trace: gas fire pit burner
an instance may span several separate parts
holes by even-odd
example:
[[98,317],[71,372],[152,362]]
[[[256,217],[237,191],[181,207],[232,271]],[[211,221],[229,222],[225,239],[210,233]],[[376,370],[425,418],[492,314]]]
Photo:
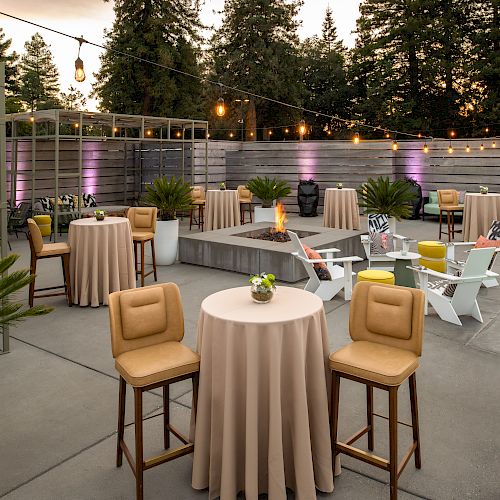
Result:
[[271,229],[270,230],[257,234],[249,236],[250,238],[263,240],[284,243],[292,240],[286,231],[282,232],[275,231]]

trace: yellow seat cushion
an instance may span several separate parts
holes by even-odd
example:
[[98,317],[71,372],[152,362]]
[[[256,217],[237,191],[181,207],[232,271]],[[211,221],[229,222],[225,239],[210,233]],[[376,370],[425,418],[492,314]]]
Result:
[[70,246],[66,243],[50,243],[48,244],[44,244],[41,251],[37,253],[37,256],[40,257],[54,256],[66,254],[70,253]]
[[424,257],[433,258],[445,258],[446,254],[446,247],[443,243],[436,241],[419,241],[418,244],[418,253]]
[[329,355],[329,365],[331,370],[389,386],[398,386],[408,378],[419,367],[419,357],[411,351],[369,341],[355,341],[350,344]]
[[148,241],[153,239],[154,237],[154,233],[150,232],[138,232],[134,231],[133,230],[132,235],[134,241]]
[[366,281],[380,283],[389,284],[393,285],[395,280],[394,275],[392,272],[380,270],[367,269],[359,272],[358,271],[357,278],[358,281]]
[[135,387],[142,387],[146,386],[198,371],[199,370],[200,358],[198,354],[179,342],[175,341],[170,341],[122,353],[115,360],[115,366],[117,370],[126,381],[126,382]]

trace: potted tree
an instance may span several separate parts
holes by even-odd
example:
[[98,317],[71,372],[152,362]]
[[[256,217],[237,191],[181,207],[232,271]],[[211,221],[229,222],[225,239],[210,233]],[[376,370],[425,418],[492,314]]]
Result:
[[359,206],[365,209],[365,214],[385,214],[389,219],[389,226],[392,233],[396,232],[396,220],[401,220],[401,218],[407,218],[412,214],[411,206],[415,197],[412,187],[406,180],[399,179],[391,182],[388,177],[379,177],[376,179],[371,178],[357,190],[361,200]]
[[[176,217],[177,211],[186,210],[190,208],[192,203],[190,184],[181,179],[169,178],[163,176],[155,179],[152,185],[146,185],[147,192],[143,199],[143,203],[148,206],[154,206],[158,208],[158,218],[155,236],[155,241],[156,263],[159,265],[172,265],[176,260],[177,256],[178,242],[179,222]],[[151,263],[151,254],[148,259]]]
[[291,191],[291,189],[286,182],[277,178],[270,178],[266,176],[263,178],[257,176],[250,179],[246,185],[246,188],[252,192],[257,197],[261,200],[262,206],[260,207],[255,207],[254,218],[255,222],[262,222],[264,221],[275,222],[275,202],[281,198],[286,197]]

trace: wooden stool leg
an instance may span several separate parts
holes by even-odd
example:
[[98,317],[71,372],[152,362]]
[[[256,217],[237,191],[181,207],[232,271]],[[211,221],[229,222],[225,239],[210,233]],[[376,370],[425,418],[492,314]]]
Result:
[[389,435],[390,461],[389,465],[390,475],[390,500],[397,500],[397,486],[398,456],[397,429],[398,414],[397,405],[397,393],[398,387],[389,387]]
[[413,439],[416,444],[415,454],[414,455],[415,463],[415,467],[420,470],[421,466],[421,460],[420,439],[419,432],[418,409],[417,395],[416,384],[416,376],[414,372],[409,378],[410,401],[411,405],[412,423]]
[[140,270],[141,276],[141,287],[144,287],[145,273],[145,260],[144,262],[145,256],[145,242],[141,240],[140,244],[141,248],[141,266]]
[[252,205],[253,204],[249,203],[249,209],[250,219],[250,223],[253,223],[252,212]]
[[142,410],[142,388],[134,388],[135,414],[135,465],[136,487],[136,500],[143,500],[143,433]]
[[118,420],[117,443],[117,449],[116,466],[119,467],[122,465],[123,449],[122,451],[121,442],[124,437],[125,406],[126,398],[126,383],[124,379],[120,375],[119,388],[119,397]]
[[193,208],[191,208],[190,211],[190,221],[189,230],[191,231],[192,226],[193,214]]
[[441,239],[442,231],[442,210],[440,210],[439,215],[439,235],[438,239],[440,240]]
[[156,265],[155,248],[154,237],[151,241],[152,259],[153,268],[154,276],[154,280],[157,281],[157,270]]
[[454,212],[451,212],[451,236],[452,240],[454,239],[455,235],[455,227],[454,216]]
[[451,225],[450,212],[448,209],[447,214],[447,222],[448,236],[448,240],[450,243],[451,231]]
[[339,405],[340,385],[340,377],[337,373],[333,371],[332,376],[331,385],[332,383],[331,394],[331,440],[332,458],[333,478],[335,481],[335,477],[336,469],[335,471],[336,457],[336,449],[338,426]]
[[170,423],[169,416],[169,385],[165,385],[163,388],[163,403],[164,423],[163,427],[164,439],[164,448],[167,449],[170,447],[170,436],[169,427]]
[[137,278],[138,268],[138,258],[137,241],[134,241],[134,251],[135,269],[136,276]]
[[366,386],[367,394],[367,425],[369,428],[367,435],[368,439],[368,449],[373,452],[374,446],[374,430],[373,407],[373,387],[368,385]]
[[63,270],[65,286],[67,301],[70,308],[73,304],[72,293],[70,273],[70,254],[65,254],[62,256],[63,266]]
[[30,283],[29,288],[29,306],[33,308],[34,297],[36,273],[36,267],[37,261],[36,256],[32,254],[31,256],[30,273],[33,277],[33,281]]
[[201,222],[201,231],[204,231],[204,205],[200,205],[199,211],[200,210],[199,214]]

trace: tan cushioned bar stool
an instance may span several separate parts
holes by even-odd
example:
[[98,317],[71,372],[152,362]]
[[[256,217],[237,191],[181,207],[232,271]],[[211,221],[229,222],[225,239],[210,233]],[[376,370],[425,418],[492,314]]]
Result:
[[[459,205],[459,193],[455,190],[438,190],[437,193],[440,213],[439,218],[439,240],[442,234],[448,234],[448,241],[454,238],[455,232],[460,234],[463,230],[455,230],[455,212],[462,214],[464,209],[463,205]],[[447,232],[442,231],[442,217],[443,213],[446,213],[447,221]]]
[[[338,453],[343,453],[390,472],[390,499],[397,500],[397,480],[413,453],[416,467],[421,468],[420,444],[415,372],[419,365],[419,359],[421,355],[424,317],[424,294],[421,290],[369,282],[360,282],[355,286],[350,308],[349,333],[353,342],[330,355],[330,368],[332,372],[331,425],[332,453],[335,474],[335,458]],[[367,385],[367,425],[344,442],[337,439],[338,425],[340,383],[342,377]],[[373,387],[388,391],[389,395],[389,461],[372,453],[374,449],[374,416],[384,417],[373,412]],[[397,392],[401,384],[409,377],[409,382],[412,422],[411,426],[413,434],[413,443],[398,466],[397,427]],[[365,434],[367,434],[369,453],[351,445]]]
[[[192,412],[196,414],[199,366],[200,356],[181,343],[184,335],[184,322],[182,305],[179,289],[173,282],[111,293],[109,297],[109,310],[112,350],[116,368],[120,375],[117,450],[117,468],[122,465],[123,451],[136,477],[136,499],[143,499],[143,471],[155,466],[192,452],[195,446],[169,423],[169,385],[185,379],[193,379],[193,403]],[[143,458],[143,422],[142,392],[163,386],[164,448],[170,448],[170,431],[182,442],[182,446],[147,460]],[[124,439],[124,430],[126,387],[127,382],[134,390],[135,416],[135,463]]]
[[[71,289],[69,261],[70,257],[70,246],[66,243],[44,243],[40,228],[32,218],[27,220],[28,224],[28,237],[30,245],[31,254],[30,265],[30,274],[36,276],[37,261],[41,259],[59,257],[61,257],[64,283],[65,284],[56,286],[35,289],[35,279],[30,283],[29,290],[29,306],[33,307],[34,298],[49,297],[53,296],[66,295],[68,305],[72,307],[72,293]],[[64,291],[56,292],[52,292],[40,295],[35,295],[36,292],[54,290],[64,288]]]
[[190,210],[190,231],[193,224],[193,214],[194,210],[197,210],[197,218],[194,223],[203,231],[204,219],[204,210],[206,199],[205,192],[205,188],[202,186],[193,186],[191,189],[192,206]]
[[245,222],[245,211],[248,210],[250,218],[250,223],[254,222],[253,221],[252,216],[252,203],[253,193],[248,189],[247,189],[245,185],[238,185],[237,190],[240,207],[240,222],[242,226]]

